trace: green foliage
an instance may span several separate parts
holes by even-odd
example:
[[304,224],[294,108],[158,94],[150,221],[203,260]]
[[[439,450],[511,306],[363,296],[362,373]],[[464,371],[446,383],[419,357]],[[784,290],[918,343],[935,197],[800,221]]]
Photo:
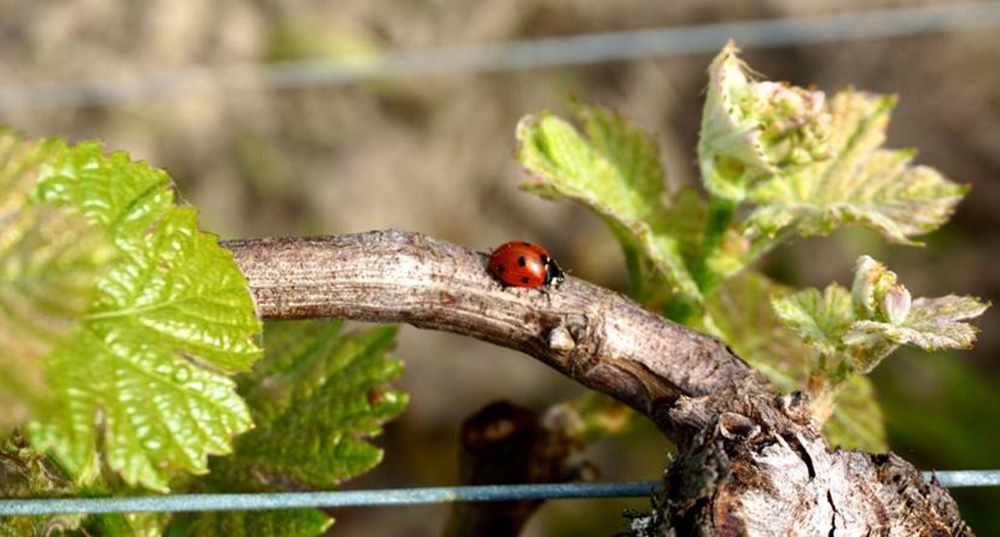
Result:
[[[701,294],[688,268],[683,254],[686,246],[682,241],[691,235],[677,235],[671,225],[685,215],[675,215],[664,204],[666,194],[663,169],[655,140],[617,115],[600,107],[574,104],[573,111],[583,130],[583,135],[569,123],[548,113],[524,118],[517,127],[518,159],[535,180],[522,187],[551,199],[566,199],[588,207],[602,217],[621,242],[632,269],[633,285],[642,288],[663,281],[685,300],[700,302]],[[696,200],[689,197],[688,203],[678,208],[684,213],[698,210]]]
[[831,158],[804,166],[791,173],[774,177],[755,187],[749,197],[757,206],[744,225],[744,233],[751,237],[772,237],[790,229],[801,236],[824,235],[843,224],[858,224],[877,230],[887,241],[904,244],[917,244],[910,237],[935,230],[947,220],[957,204],[967,191],[967,187],[950,182],[932,168],[912,165],[913,152],[881,149],[891,109],[896,99],[847,90],[836,95],[830,104],[831,130],[829,145]]
[[[77,491],[73,483],[63,472],[47,458],[30,447],[19,433],[15,433],[0,442],[0,498],[22,498],[71,496]],[[0,537],[22,537],[33,536],[42,537],[76,529],[80,526],[83,517],[79,515],[49,515],[47,516],[26,516],[0,517]]]
[[240,537],[244,536],[263,537],[310,537],[321,535],[335,522],[321,511],[314,509],[292,509],[288,510],[262,511],[207,512],[192,516],[185,516],[165,535],[169,537],[190,535],[195,536],[211,536]]
[[[814,415],[819,422],[824,424],[824,434],[832,445],[863,449],[870,452],[883,452],[887,450],[884,422],[870,380],[865,377],[854,377],[838,390],[830,391],[815,376],[815,369],[822,355],[825,341],[819,326],[834,326],[842,321],[835,316],[824,313],[841,310],[826,304],[837,304],[846,299],[849,307],[849,294],[839,286],[831,286],[824,295],[815,290],[793,294],[791,289],[777,284],[759,273],[749,272],[728,280],[709,300],[708,310],[716,322],[724,338],[738,355],[764,374],[777,387],[783,391],[807,390],[815,397]],[[776,304],[791,304],[791,318],[800,322],[802,337],[782,327],[785,317],[770,306],[772,298]],[[801,313],[797,307],[803,301],[819,312],[815,318]]]
[[[823,404],[828,396],[831,400],[827,403],[832,407],[832,414],[825,421],[823,429],[824,436],[832,446],[838,446],[850,449],[859,449],[872,453],[882,453],[888,451],[888,443],[886,429],[886,420],[876,397],[873,383],[867,376],[853,376],[837,391],[820,393],[817,401]],[[823,408],[814,404],[814,408],[829,412],[829,408]]]
[[708,302],[708,312],[715,319],[724,339],[739,356],[766,375],[776,387],[785,392],[801,389],[808,376],[809,364],[815,360],[814,351],[788,332],[779,329],[780,324],[768,302],[770,297],[788,294],[791,290],[775,283],[765,276],[754,272],[748,272],[726,281]]
[[915,244],[910,237],[933,231],[946,221],[968,188],[948,181],[937,171],[927,167],[910,165],[914,152],[881,149],[895,98],[847,90],[837,93],[828,104],[822,92],[798,88],[787,84],[754,80],[745,64],[736,55],[738,51],[731,42],[712,63],[698,152],[704,185],[713,196],[738,203],[747,200],[757,206],[741,226],[744,237],[769,245],[791,232],[804,236],[823,235],[844,224],[858,224],[872,228],[894,243]]
[[811,345],[825,355],[835,355],[842,346],[842,337],[848,330],[853,320],[851,305],[851,296],[847,290],[836,284],[831,284],[822,292],[816,289],[808,289],[798,293],[772,300],[773,307],[783,324],[797,333],[805,343]]
[[269,31],[264,46],[264,60],[271,62],[283,62],[307,59],[338,59],[360,66],[370,63],[378,58],[381,53],[381,48],[377,41],[359,25],[346,24],[342,20],[331,27],[329,19],[283,18],[276,21]]
[[902,244],[919,244],[911,237],[933,231],[946,221],[968,188],[954,183],[929,167],[911,165],[914,152],[881,149],[895,98],[845,90],[828,101],[821,92],[768,81],[757,81],[737,55],[738,50],[730,43],[712,63],[698,151],[703,183],[713,197],[712,205],[750,203],[754,206],[747,217],[730,231],[740,238],[736,252],[704,252],[710,281],[734,274],[792,235],[826,235],[842,225],[862,225],[878,232],[889,241]]
[[0,130],[0,372],[0,428],[14,426],[38,415],[49,400],[41,361],[68,336],[84,313],[93,295],[98,271],[113,253],[103,236],[79,217],[67,211],[30,203],[28,199],[43,165],[56,157],[63,148],[53,141],[29,142]]
[[[243,276],[214,236],[198,231],[194,209],[174,206],[171,181],[164,173],[90,143],[71,148],[53,139],[30,144],[0,133],[0,301],[0,364],[7,368],[0,377],[18,405],[2,416],[6,425],[35,413],[30,429],[33,445],[58,457],[58,467],[15,436],[0,451],[0,494],[12,497],[136,493],[135,487],[210,491],[328,488],[370,469],[381,460],[382,451],[365,441],[405,408],[408,396],[385,385],[402,373],[401,364],[386,357],[396,331],[393,326],[341,335],[339,323],[286,323],[268,327],[268,357],[250,371],[261,352],[254,340],[261,328]],[[319,510],[297,510],[259,513],[218,513],[178,518],[171,530],[197,534],[318,535],[333,522]],[[105,535],[159,535],[172,518],[159,513],[80,517],[11,518],[0,521],[0,534],[48,534],[64,528]],[[117,475],[101,472],[100,455]],[[250,429],[252,417],[257,427],[233,442],[232,437]],[[187,473],[202,474],[212,473],[199,479],[183,478]]]
[[[897,279],[896,275],[869,256],[859,258],[851,294],[836,284],[830,285],[822,295],[815,288],[773,300],[774,308],[784,324],[802,337],[804,341],[818,349],[824,357],[856,372],[868,373],[901,344],[911,344],[929,350],[970,347],[975,340],[976,329],[964,321],[981,315],[989,305],[971,297],[948,296],[937,298],[920,298],[911,301],[910,293]],[[830,379],[837,383],[843,380],[843,369],[830,371]]]
[[45,373],[59,411],[31,425],[31,440],[41,448],[53,451],[72,474],[86,480],[96,476],[99,444],[109,466],[129,484],[165,491],[169,480],[178,471],[205,473],[208,453],[229,453],[231,437],[250,428],[250,414],[226,374],[248,369],[261,353],[253,341],[260,328],[246,283],[227,250],[219,247],[215,237],[198,231],[194,209],[174,206],[171,180],[163,172],[129,160],[122,152],[105,156],[99,144],[89,143],[70,148],[60,145],[45,162],[33,198],[79,215],[116,248],[117,255],[97,277],[96,292],[78,329],[44,361]]
[[[137,487],[205,492],[329,489],[378,465],[383,452],[368,441],[405,408],[408,396],[387,385],[401,374],[402,364],[387,357],[396,333],[393,326],[342,334],[340,322],[277,323],[266,326],[264,360],[254,339],[261,328],[243,276],[214,237],[198,231],[194,209],[174,206],[171,180],[162,172],[91,143],[70,147],[53,139],[30,144],[0,132],[0,406],[0,427],[28,419],[36,452],[15,435],[0,447],[0,495],[20,497],[128,492]],[[676,320],[720,336],[783,391],[805,390],[813,397],[813,413],[832,444],[878,451],[886,449],[883,419],[867,374],[901,344],[930,350],[971,346],[977,331],[965,321],[981,315],[988,305],[972,297],[913,298],[893,273],[867,255],[859,260],[851,292],[837,285],[794,292],[746,268],[791,236],[824,235],[845,224],[869,227],[891,242],[913,246],[916,236],[941,227],[967,190],[934,170],[913,164],[913,152],[882,149],[894,99],[846,89],[828,100],[822,92],[754,78],[730,42],[712,63],[697,153],[707,200],[691,187],[669,193],[655,139],[610,110],[573,103],[574,124],[547,113],[524,118],[518,125],[518,158],[533,179],[523,188],[551,199],[574,201],[596,212],[622,243],[633,296]],[[78,517],[9,518],[0,520],[0,534],[46,535],[62,529],[114,535],[173,535],[318,535],[334,523],[322,511],[305,509],[292,511]],[[311,29],[289,25],[275,30],[271,59],[338,54],[336,43],[313,38]],[[580,437],[593,438],[628,427],[619,405],[593,399],[580,404]]]
[[[83,535],[95,535],[103,537],[157,537],[162,536],[172,518],[172,513],[154,512],[147,513],[116,513],[91,515],[84,519],[81,528]],[[123,487],[112,487],[105,483],[101,483],[96,487],[78,489],[75,496],[86,496],[105,497],[115,495],[134,496],[139,495],[139,491]]]
[[806,90],[782,83],[754,81],[745,63],[737,57],[738,50],[731,41],[714,60],[709,68],[709,81],[698,146],[698,159],[705,187],[714,197],[740,203],[756,185],[773,177],[783,177],[808,164],[827,160],[831,154],[826,142],[830,135],[830,115],[824,108],[824,96],[822,92]]
[[[211,474],[193,483],[196,491],[217,492],[327,489],[370,470],[382,460],[382,450],[365,441],[381,432],[381,425],[399,415],[409,402],[406,394],[386,385],[400,376],[403,364],[386,356],[393,346],[397,328],[389,326],[342,334],[340,322],[311,321],[307,322],[268,323],[265,328],[265,356],[251,372],[238,376],[239,392],[249,404],[256,428],[236,440],[234,454],[211,459]],[[239,535],[253,529],[253,535],[318,535],[332,522],[320,510],[298,510],[289,512],[196,514],[184,517],[177,524],[196,535]]]
[[846,90],[829,99],[820,91],[758,79],[738,56],[738,49],[730,42],[712,62],[698,146],[698,162],[708,201],[689,188],[669,199],[655,141],[620,117],[597,106],[572,105],[583,134],[566,121],[545,113],[524,118],[517,127],[519,161],[534,179],[525,188],[551,199],[573,201],[594,210],[609,226],[623,244],[633,297],[679,321],[720,337],[784,391],[803,390],[813,395],[813,412],[831,443],[877,451],[886,450],[883,422],[870,381],[851,373],[867,373],[898,346],[906,342],[929,349],[970,346],[976,330],[962,321],[980,315],[987,305],[967,296],[912,300],[893,275],[872,260],[862,269],[851,293],[838,285],[795,293],[745,269],[781,242],[796,236],[824,235],[843,225],[860,225],[875,230],[892,243],[915,245],[915,236],[935,230],[946,221],[968,188],[951,182],[931,168],[912,164],[914,152],[882,149],[894,98]]
[[780,322],[799,336],[804,343],[814,348],[818,355],[808,382],[814,397],[813,412],[818,421],[826,423],[824,431],[832,444],[875,451],[885,451],[885,435],[882,417],[869,380],[851,373],[868,373],[901,344],[909,343],[929,350],[970,347],[975,337],[975,328],[960,321],[980,315],[988,306],[971,297],[950,296],[932,299],[918,298],[911,303],[909,291],[897,281],[896,275],[868,256],[859,259],[852,293],[837,284],[829,285],[824,292],[812,289],[773,298],[772,303]]
[[870,321],[860,321],[853,325],[851,331],[844,337],[848,344],[863,343],[873,337],[882,337],[894,344],[911,344],[927,350],[938,350],[950,348],[964,349],[969,348],[974,344],[978,332],[977,328],[963,321],[980,316],[990,306],[974,297],[950,295],[933,299],[919,298],[914,300],[905,321],[899,324]]

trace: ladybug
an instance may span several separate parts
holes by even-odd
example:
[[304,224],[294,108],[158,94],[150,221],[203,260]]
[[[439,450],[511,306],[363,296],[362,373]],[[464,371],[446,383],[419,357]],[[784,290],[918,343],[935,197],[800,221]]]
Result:
[[546,285],[558,286],[565,278],[562,271],[548,252],[540,246],[522,241],[513,241],[502,244],[489,255],[489,271],[505,285],[515,287],[537,288]]

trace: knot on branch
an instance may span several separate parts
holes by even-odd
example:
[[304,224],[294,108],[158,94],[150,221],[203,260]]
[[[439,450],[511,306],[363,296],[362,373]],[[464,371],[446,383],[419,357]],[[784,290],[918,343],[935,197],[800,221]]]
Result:
[[785,436],[793,434],[799,430],[815,431],[816,427],[811,417],[808,395],[800,392],[781,396],[758,374],[754,373],[714,393],[698,397],[681,396],[668,410],[668,421],[675,428],[671,431],[683,447],[685,440],[694,442],[694,435],[708,431],[717,433],[727,440],[748,439],[762,431]]
[[748,417],[731,412],[724,412],[719,418],[717,427],[719,434],[728,440],[735,440],[742,439],[751,440],[761,432],[761,427]]
[[558,354],[563,355],[568,354],[575,349],[576,343],[569,331],[564,326],[560,325],[549,332],[548,339],[549,348]]
[[[581,351],[592,352],[597,344],[588,333],[588,320],[585,314],[577,313],[569,313],[564,315],[555,317],[555,326],[542,326],[543,335],[547,340],[548,348],[559,356],[568,357],[579,346]],[[547,329],[547,335],[544,334]]]

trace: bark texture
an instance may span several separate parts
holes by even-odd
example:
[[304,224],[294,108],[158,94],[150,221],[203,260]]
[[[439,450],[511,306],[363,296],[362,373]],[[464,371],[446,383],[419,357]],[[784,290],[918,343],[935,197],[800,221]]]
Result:
[[649,417],[679,446],[681,455],[668,473],[666,490],[654,517],[635,521],[635,535],[972,535],[946,490],[935,483],[924,484],[918,471],[895,455],[875,455],[829,448],[810,417],[807,398],[801,394],[781,395],[721,342],[661,318],[615,292],[570,277],[557,289],[504,288],[487,272],[487,255],[415,233],[387,231],[328,237],[255,239],[225,242],[248,281],[261,316],[266,319],[334,317],[368,321],[402,323],[471,336],[529,354],[584,385],[614,397]]

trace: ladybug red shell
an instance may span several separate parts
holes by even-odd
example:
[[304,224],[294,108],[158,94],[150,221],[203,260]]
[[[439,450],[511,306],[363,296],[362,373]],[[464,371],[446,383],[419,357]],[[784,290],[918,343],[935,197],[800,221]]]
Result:
[[492,252],[489,258],[489,268],[491,273],[505,285],[516,287],[536,288],[545,285],[558,286],[564,279],[563,272],[545,248],[523,241],[512,241],[501,245]]

